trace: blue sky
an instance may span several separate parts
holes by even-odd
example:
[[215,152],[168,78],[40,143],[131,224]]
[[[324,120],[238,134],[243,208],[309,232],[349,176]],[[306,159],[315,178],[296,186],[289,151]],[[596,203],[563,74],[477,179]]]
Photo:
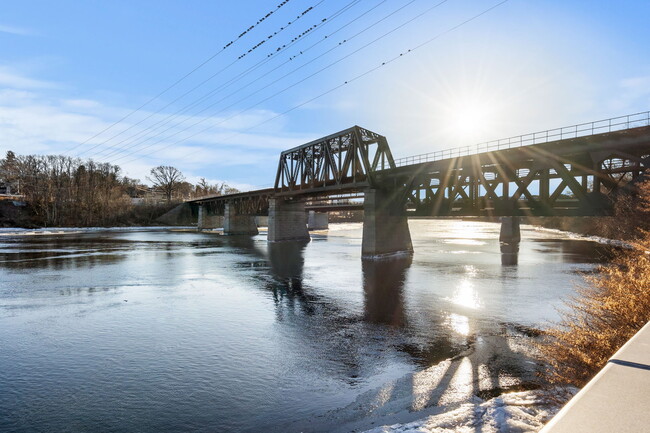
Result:
[[[58,153],[120,164],[128,176],[144,179],[150,167],[162,164],[178,166],[189,180],[225,181],[243,188],[271,186],[279,151],[357,124],[386,136],[396,158],[650,109],[650,59],[648,55],[650,2],[511,0],[453,31],[448,30],[495,5],[500,0],[291,0],[278,9],[279,1],[72,1],[3,1],[0,17],[0,153],[10,149],[18,153]],[[434,41],[354,81],[355,77],[440,34]],[[215,54],[233,39],[233,43],[167,92],[130,114]],[[271,11],[275,12],[240,38],[236,37]],[[323,96],[314,98],[346,82],[351,82]],[[289,42],[310,28],[296,43]],[[252,52],[247,51],[262,41],[266,41]]]

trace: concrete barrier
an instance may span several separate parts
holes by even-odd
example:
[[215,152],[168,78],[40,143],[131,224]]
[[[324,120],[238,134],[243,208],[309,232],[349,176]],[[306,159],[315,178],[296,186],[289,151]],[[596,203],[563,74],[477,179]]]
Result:
[[617,432],[633,433],[650,432],[650,321],[614,355],[603,369],[573,398],[561,410],[539,433],[613,433]]

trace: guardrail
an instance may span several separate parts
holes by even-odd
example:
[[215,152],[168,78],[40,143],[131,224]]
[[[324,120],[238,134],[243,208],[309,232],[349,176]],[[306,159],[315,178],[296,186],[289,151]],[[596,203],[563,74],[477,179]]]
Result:
[[565,139],[576,138],[608,132],[618,131],[645,126],[650,126],[650,111],[648,111],[586,123],[579,124],[527,134],[465,146],[400,158],[395,160],[396,167],[434,161],[451,158],[519,147]]

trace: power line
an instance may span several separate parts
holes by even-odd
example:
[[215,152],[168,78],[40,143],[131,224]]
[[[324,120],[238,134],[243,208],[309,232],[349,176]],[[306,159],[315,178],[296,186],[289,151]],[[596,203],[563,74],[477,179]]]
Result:
[[[216,123],[201,131],[201,132],[219,125],[237,116],[274,97],[279,95],[324,71],[357,53],[407,25],[435,9],[450,0],[443,0],[438,3],[428,8],[401,24],[353,51],[313,73],[266,98]],[[208,117],[197,121],[185,128],[169,136],[141,148],[140,150],[146,149],[163,141],[184,132],[193,127],[208,120]],[[218,114],[239,103],[245,100],[290,74],[290,73],[277,80],[222,109],[213,115]],[[413,0],[392,13],[354,35],[355,37],[362,33],[415,1]],[[164,131],[138,144],[139,145],[168,131],[174,127],[174,125]],[[137,151],[132,151],[112,161],[119,160],[136,152]],[[196,115],[211,107],[209,106],[194,115]],[[347,39],[339,43],[339,46],[347,41]],[[331,48],[328,52],[337,47]]]
[[[230,139],[256,128],[312,102],[370,74],[383,67],[433,42],[443,36],[454,31],[486,14],[509,1],[503,0],[502,1],[490,7],[475,15],[419,44],[412,48],[402,52],[390,59],[334,87],[326,91],[269,118],[243,130],[230,135],[225,139]],[[213,127],[211,126],[189,136],[170,144],[164,146],[156,150],[143,155],[140,155],[125,162],[128,163],[174,145],[175,145],[206,131]],[[122,159],[122,156],[116,160]]]
[[[138,139],[130,140],[150,130],[154,131],[165,125],[170,123],[182,114],[188,111],[219,91],[229,87],[273,59],[270,55],[266,58],[202,96],[197,99],[193,102],[185,106],[178,112],[171,114],[140,131],[113,145],[109,146],[106,150],[111,149],[103,157],[109,157],[120,152]],[[301,54],[305,53],[320,43],[365,15],[386,1],[384,0],[374,6],[354,19],[310,46],[302,49]],[[330,23],[351,7],[360,2],[360,0],[354,0],[330,16],[320,21],[320,27]],[[200,114],[220,102],[256,82],[256,78],[244,86],[224,97],[195,114]],[[293,57],[272,69],[266,72],[266,76],[288,63],[298,55],[294,55]],[[130,147],[135,147],[162,134],[172,128],[168,128],[163,131],[140,142]],[[281,47],[283,51],[301,40],[299,37],[295,37],[288,45]],[[309,28],[320,28],[318,23]],[[176,126],[185,123],[186,119],[175,125]],[[120,146],[124,142],[129,141],[126,145]]]
[[110,141],[135,127],[144,122],[173,104],[202,86],[238,62],[244,57],[258,48],[265,42],[280,34],[299,19],[304,16],[326,0],[320,0],[319,2],[305,10],[292,21],[290,21],[282,27],[268,36],[268,37],[246,51],[231,63],[216,72],[189,90],[174,99],[161,108],[116,134],[102,142],[96,144],[76,155],[80,156]]
[[[370,25],[353,35],[349,37],[305,64],[293,70],[272,82],[212,114],[213,116],[225,111],[235,105],[246,100],[305,66],[344,44],[344,43],[365,32],[406,7],[417,0],[411,0],[410,2],[402,6]],[[231,119],[257,105],[299,84],[334,65],[344,60],[359,51],[395,31],[399,28],[418,18],[448,0],[443,0],[442,2],[426,10],[402,25],[386,33],[368,44],[345,56],[294,84],[259,102],[223,120],[214,126],[218,125],[226,121]],[[141,150],[152,146],[181,133],[209,119],[205,118],[195,122],[189,126],[167,137],[142,148]],[[132,150],[148,141],[157,137],[185,122],[185,120],[179,123],[171,126],[157,134],[135,144],[132,148]],[[233,94],[255,82],[255,80],[247,85],[219,100],[211,104],[194,114],[194,116],[202,113]],[[120,151],[114,151],[104,157],[112,156],[117,153],[124,153]],[[327,38],[340,30],[341,28],[325,37]],[[363,14],[351,21],[354,21],[363,16]],[[129,152],[126,156],[133,153]]]
[[[234,105],[245,100],[258,93],[284,78],[292,74],[330,52],[334,49],[339,48],[342,44],[338,44],[303,65],[298,67],[286,74],[252,93],[232,104],[212,114],[213,115],[219,114]],[[385,0],[376,6],[366,11],[352,20],[309,47],[303,49],[302,53],[306,52],[328,38],[359,19],[384,2]],[[168,116],[168,120],[164,119],[151,126],[154,131],[167,124],[184,112],[201,102],[207,95],[203,97],[186,107],[179,113],[174,115]],[[224,100],[257,82],[257,78],[250,82],[200,110],[194,116],[202,113]],[[133,149],[145,143],[186,122],[189,118],[167,128],[156,134],[138,142],[130,147]],[[372,24],[356,34],[346,39],[348,41],[378,24],[400,10],[417,0],[413,0],[395,11]],[[132,140],[124,146],[119,147],[102,157],[109,157],[119,153],[123,153],[123,149],[136,140]],[[232,80],[219,88],[214,90],[222,90],[249,73],[247,72],[242,76],[233,78]],[[291,61],[291,59],[289,59],[266,73],[268,74],[275,71]],[[143,131],[135,135],[140,135]],[[182,132],[189,128],[185,128]],[[195,126],[196,123],[190,126]],[[162,124],[158,126],[155,125]]]
[[71,151],[86,143],[102,134],[141,110],[143,108],[176,86],[198,70],[204,66],[248,33],[289,2],[291,0],[283,0],[279,5],[257,21],[256,23],[249,27],[215,53],[191,70],[155,96],[151,98],[140,106],[123,117],[91,137],[67,150],[67,151]]

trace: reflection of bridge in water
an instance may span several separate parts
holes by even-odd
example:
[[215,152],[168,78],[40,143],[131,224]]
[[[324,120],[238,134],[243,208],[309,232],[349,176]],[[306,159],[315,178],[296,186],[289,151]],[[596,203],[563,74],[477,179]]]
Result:
[[223,215],[224,234],[258,234],[254,216],[268,215],[268,241],[309,240],[308,225],[312,228],[327,228],[327,211],[364,209],[362,257],[374,257],[400,252],[411,252],[412,248],[407,216],[503,216],[501,239],[508,244],[519,241],[519,216],[588,216],[609,214],[615,196],[644,178],[650,165],[650,112],[637,114],[535,133],[482,144],[398,159],[394,159],[385,137],[357,126],[294,148],[281,153],[274,188],[221,196],[199,198],[188,203],[198,211],[198,229],[209,228],[212,215]]

